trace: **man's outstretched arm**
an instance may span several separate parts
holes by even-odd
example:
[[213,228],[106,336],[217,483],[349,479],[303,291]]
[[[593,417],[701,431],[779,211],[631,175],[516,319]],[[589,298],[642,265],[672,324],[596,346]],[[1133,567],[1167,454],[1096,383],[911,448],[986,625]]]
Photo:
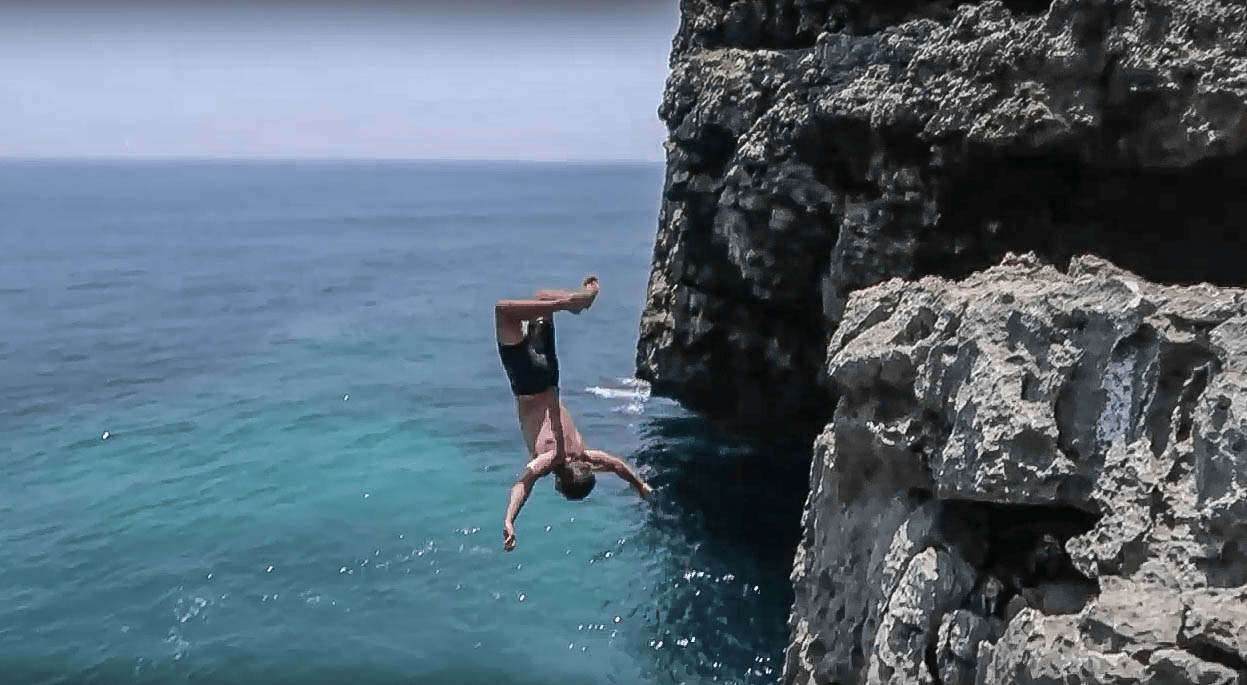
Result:
[[527,464],[523,473],[512,487],[506,512],[504,516],[504,549],[509,552],[515,548],[516,540],[514,525],[516,519],[521,509],[531,493],[533,486],[538,479],[551,471],[555,458],[555,452],[548,452],[540,455]]
[[594,468],[614,473],[629,483],[637,492],[640,497],[648,499],[653,494],[653,488],[647,484],[633,468],[624,461],[601,450],[585,450],[585,458]]

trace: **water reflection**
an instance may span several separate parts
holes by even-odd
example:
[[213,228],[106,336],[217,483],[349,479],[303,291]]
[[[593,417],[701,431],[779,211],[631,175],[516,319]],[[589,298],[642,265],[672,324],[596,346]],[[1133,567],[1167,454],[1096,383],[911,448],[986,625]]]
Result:
[[631,458],[645,469],[659,492],[638,540],[654,566],[648,575],[660,585],[637,590],[648,595],[643,616],[649,631],[647,642],[634,647],[649,653],[641,660],[653,664],[651,676],[657,682],[772,683],[778,681],[787,637],[786,622],[792,599],[789,577],[808,480],[809,447],[798,444],[749,446],[695,416],[651,418],[642,428],[643,445]]

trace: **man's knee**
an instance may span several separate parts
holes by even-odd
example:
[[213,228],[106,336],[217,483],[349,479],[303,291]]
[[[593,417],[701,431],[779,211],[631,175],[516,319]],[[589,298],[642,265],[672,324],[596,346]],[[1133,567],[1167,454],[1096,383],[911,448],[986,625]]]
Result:
[[495,306],[495,318],[497,334],[500,339],[507,343],[513,343],[523,336],[523,324],[521,318],[517,316],[515,311],[504,301],[498,301]]
[[508,323],[519,324],[520,320],[514,308],[507,301],[501,300],[495,304],[495,318],[498,323]]

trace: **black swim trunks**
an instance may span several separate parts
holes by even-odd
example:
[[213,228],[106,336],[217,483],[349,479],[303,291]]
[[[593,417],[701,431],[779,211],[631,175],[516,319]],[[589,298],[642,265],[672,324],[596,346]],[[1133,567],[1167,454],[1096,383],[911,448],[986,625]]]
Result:
[[554,340],[554,329],[551,317],[542,320],[529,322],[528,330],[521,342],[509,346],[499,343],[498,347],[503,366],[508,376],[512,390],[515,395],[535,395],[551,387],[558,387],[559,372]]

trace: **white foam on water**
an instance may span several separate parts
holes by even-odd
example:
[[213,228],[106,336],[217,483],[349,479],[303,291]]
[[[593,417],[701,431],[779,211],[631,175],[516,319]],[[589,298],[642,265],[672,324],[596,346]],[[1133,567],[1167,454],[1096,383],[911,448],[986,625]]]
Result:
[[648,399],[649,395],[648,387],[644,390],[632,388],[613,388],[597,386],[592,386],[585,389],[588,392],[596,396],[606,399],[617,399],[622,398],[643,400]]
[[630,400],[626,404],[614,406],[612,411],[634,414],[644,413],[645,403],[651,398],[651,391],[649,383],[637,378],[618,378],[617,381],[621,387],[590,386],[584,389],[588,392],[603,399],[619,399]]

